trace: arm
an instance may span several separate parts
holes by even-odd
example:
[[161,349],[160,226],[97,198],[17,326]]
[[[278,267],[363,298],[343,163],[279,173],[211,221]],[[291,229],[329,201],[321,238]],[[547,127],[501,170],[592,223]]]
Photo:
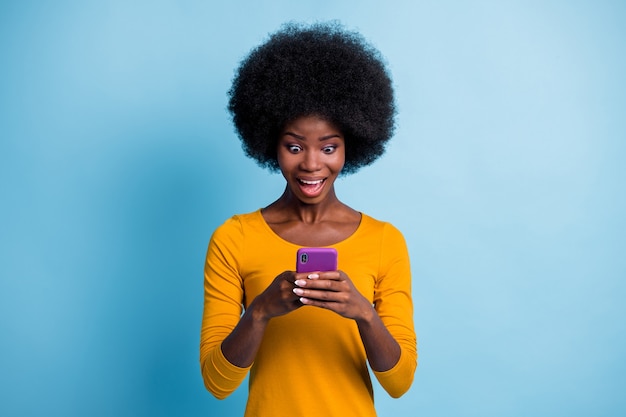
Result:
[[400,346],[387,329],[372,304],[358,292],[347,275],[341,271],[333,271],[310,274],[307,279],[302,279],[295,281],[297,287],[293,290],[296,295],[303,296],[299,299],[302,304],[315,306],[331,310],[347,318],[355,320],[367,355],[368,361],[373,370],[383,372],[392,368],[398,361],[400,357]]
[[215,231],[209,244],[204,271],[204,306],[201,330],[200,353],[200,361],[202,376],[206,387],[217,399],[223,399],[235,390],[246,377],[249,367],[239,367],[229,362],[223,354],[220,347],[223,341],[232,331],[239,322],[243,308],[242,304],[244,295],[243,282],[239,274],[239,261],[241,257],[239,250],[243,239],[239,222],[235,219],[230,219]]
[[389,332],[373,307],[371,306],[369,314],[362,318],[356,320],[359,331],[367,356],[369,364],[373,371],[378,372],[384,372],[393,368],[398,362],[400,358],[401,350],[400,346]]
[[242,315],[242,303],[244,299],[244,290],[243,281],[239,273],[243,237],[237,220],[232,220],[216,230],[212,237],[207,254],[205,268],[205,297],[200,350],[201,369],[206,388],[219,399],[224,398],[234,391],[244,379],[255,358],[269,320],[273,317],[287,313],[302,306],[292,291],[296,273],[289,271],[285,272],[276,277],[266,290],[254,299]]
[[271,318],[286,314],[302,306],[297,297],[292,291],[296,277],[295,272],[285,271],[274,279],[268,288],[253,300],[234,329],[224,340],[221,346],[222,352],[229,362],[240,367],[248,367],[252,365],[266,329],[267,325]]
[[375,375],[381,384],[391,396],[398,397],[405,393],[411,386],[417,364],[417,347],[413,321],[413,306],[411,290],[411,275],[408,251],[404,238],[400,232],[390,224],[386,224],[384,229],[381,247],[381,259],[379,276],[375,286],[374,303],[377,313],[390,333],[398,343],[401,349],[401,355],[396,365],[392,369],[382,372],[374,370]]
[[399,397],[410,388],[417,363],[416,340],[413,328],[413,314],[411,294],[411,279],[408,253],[402,234],[389,224],[384,231],[380,249],[381,253],[379,271],[375,287],[374,306],[356,290],[348,277],[342,272],[325,272],[310,275],[310,279],[297,280],[294,292],[301,297],[301,303],[329,309],[345,317],[355,319],[371,367],[379,381],[391,396]]

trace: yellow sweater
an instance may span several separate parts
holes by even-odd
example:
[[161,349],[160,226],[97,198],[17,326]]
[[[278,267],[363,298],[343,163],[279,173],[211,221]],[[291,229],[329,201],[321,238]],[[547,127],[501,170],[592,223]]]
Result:
[[[277,417],[288,416],[362,417],[375,416],[372,387],[368,370],[366,354],[355,322],[323,309],[305,306],[286,315],[274,318],[269,323],[254,363],[250,368],[240,368],[228,362],[221,351],[221,343],[237,324],[244,308],[272,282],[277,275],[286,270],[295,270],[297,245],[288,242],[273,233],[258,210],[252,213],[234,216],[215,230],[209,245],[205,267],[205,301],[201,332],[200,359],[205,386],[216,398],[223,399],[236,389],[250,370],[248,401],[245,416]],[[387,372],[373,372],[383,387],[392,397],[399,397],[410,388],[417,363],[416,340],[412,318],[411,279],[408,254],[404,238],[394,226],[363,214],[357,232],[333,246],[338,250],[338,268],[346,273],[360,292],[373,303],[380,317],[401,348],[401,356],[397,364]]]

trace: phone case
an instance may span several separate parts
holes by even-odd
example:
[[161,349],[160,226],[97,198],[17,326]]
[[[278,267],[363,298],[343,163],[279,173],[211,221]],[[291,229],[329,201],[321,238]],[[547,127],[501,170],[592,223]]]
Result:
[[337,261],[338,257],[336,249],[332,248],[318,248],[310,247],[308,248],[301,248],[297,250],[297,255],[296,272],[332,271],[337,270]]

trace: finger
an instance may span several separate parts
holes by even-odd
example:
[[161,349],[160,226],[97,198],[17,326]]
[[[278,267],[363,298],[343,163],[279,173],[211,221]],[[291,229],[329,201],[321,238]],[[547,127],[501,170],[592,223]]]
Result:
[[337,281],[342,280],[342,275],[341,271],[324,271],[316,273],[318,279],[330,280],[334,280]]
[[297,296],[301,297],[301,302],[303,298],[306,299],[335,302],[345,302],[345,296],[341,293],[330,291],[317,290],[305,289],[297,287],[293,289],[293,293]]
[[337,292],[347,291],[349,289],[343,281],[339,281],[326,279],[316,279],[312,280],[304,279],[300,279],[293,282],[297,288],[307,288],[309,289],[326,291]]
[[325,279],[340,280],[342,273],[339,271],[312,271],[314,272],[295,273],[295,280],[304,279]]
[[334,302],[326,301],[322,301],[310,298],[302,297],[300,300],[301,304],[304,305],[322,308],[333,311],[339,314],[342,314],[342,309],[340,304]]
[[293,284],[299,274],[298,274],[293,271],[286,271],[279,275],[279,278],[281,278],[285,281],[290,282],[288,283]]
[[315,272],[309,272],[299,273],[295,274],[295,276],[296,280],[309,279],[319,279],[320,277],[320,273],[322,272],[317,271]]
[[304,297],[301,297],[299,300],[302,305],[316,306],[317,307],[328,308],[326,302],[323,302],[316,300]]

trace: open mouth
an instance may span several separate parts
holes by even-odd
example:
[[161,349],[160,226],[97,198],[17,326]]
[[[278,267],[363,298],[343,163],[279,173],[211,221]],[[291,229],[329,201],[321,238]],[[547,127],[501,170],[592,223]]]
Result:
[[303,193],[304,194],[309,197],[313,197],[318,195],[321,191],[325,184],[326,178],[314,180],[307,180],[298,178],[297,180],[300,188]]

